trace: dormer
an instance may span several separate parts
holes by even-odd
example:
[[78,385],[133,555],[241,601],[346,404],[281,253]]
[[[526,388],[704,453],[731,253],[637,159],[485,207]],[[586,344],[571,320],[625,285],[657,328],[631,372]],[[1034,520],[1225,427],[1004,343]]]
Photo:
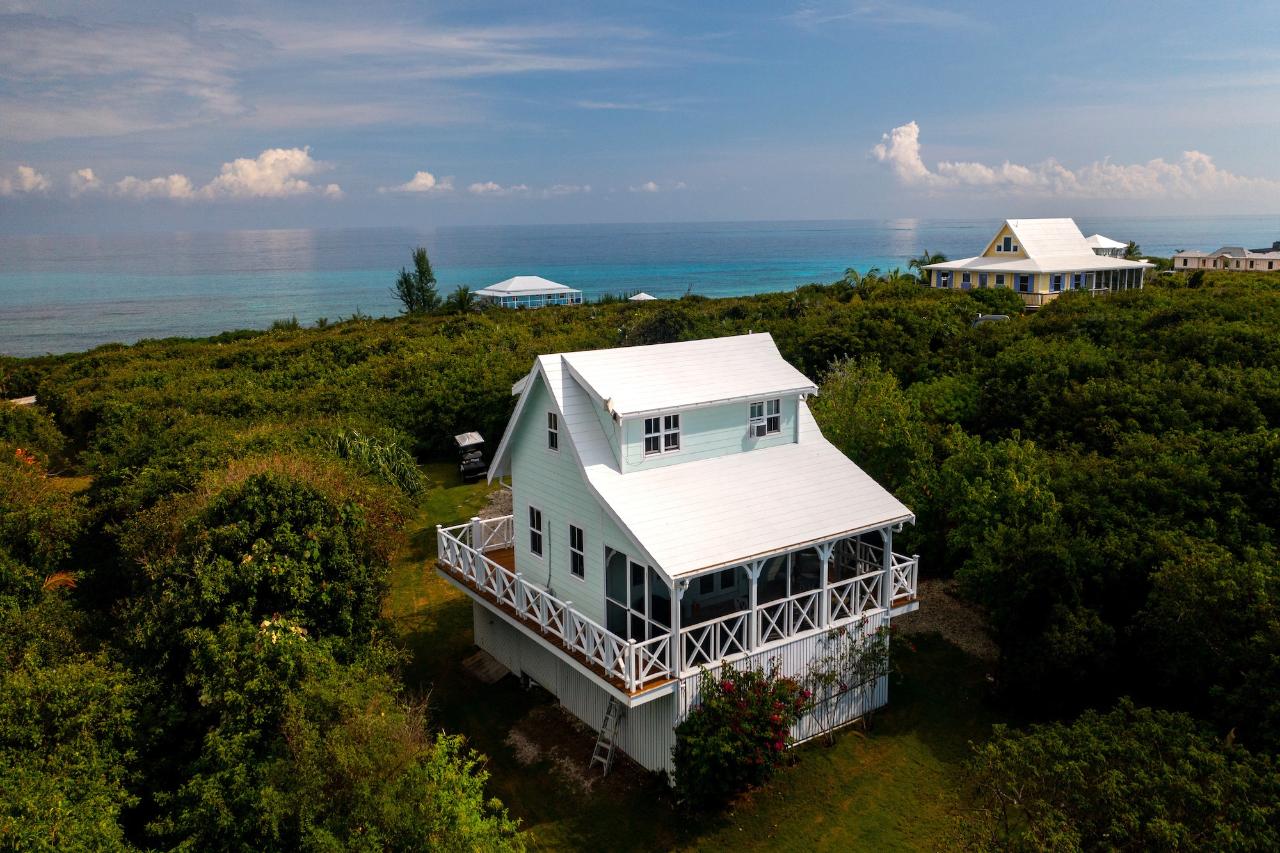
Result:
[[1000,230],[990,243],[983,254],[987,257],[1005,258],[1010,259],[1027,257],[1025,248],[1011,224],[1006,221]]
[[622,473],[745,452],[797,441],[797,401],[817,390],[811,381],[783,359],[769,334],[748,335],[671,344],[566,354],[562,356],[567,372],[597,405]]

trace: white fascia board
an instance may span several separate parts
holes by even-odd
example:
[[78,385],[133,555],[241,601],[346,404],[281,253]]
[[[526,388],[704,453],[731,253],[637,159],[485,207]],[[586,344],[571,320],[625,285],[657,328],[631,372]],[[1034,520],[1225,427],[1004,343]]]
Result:
[[758,401],[766,398],[797,396],[816,393],[817,389],[816,385],[811,384],[803,387],[778,390],[770,390],[740,396],[656,409],[627,411],[617,411],[618,416],[627,419],[696,410],[739,402]]

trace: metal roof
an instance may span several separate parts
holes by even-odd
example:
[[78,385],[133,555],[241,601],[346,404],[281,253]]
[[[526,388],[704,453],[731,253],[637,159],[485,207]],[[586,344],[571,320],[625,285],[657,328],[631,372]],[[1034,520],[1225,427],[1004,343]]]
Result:
[[811,393],[817,390],[814,383],[784,360],[769,333],[761,333],[675,343],[568,353],[560,355],[570,373],[612,413],[625,416],[660,412],[783,393]]
[[1123,249],[1127,248],[1128,243],[1117,241],[1099,234],[1090,235],[1086,240],[1092,248],[1115,249]]
[[1042,258],[1013,258],[978,256],[928,265],[926,269],[1004,273],[1066,273],[1125,269],[1152,268],[1154,264],[1144,261],[1134,261],[1098,255],[1090,251],[1079,255],[1061,255]]
[[657,298],[645,292],[641,292],[629,297],[629,301],[655,301]]
[[[490,479],[507,472],[507,447],[533,381],[545,381],[560,413],[567,440],[565,445],[579,465],[587,485],[610,517],[637,542],[647,562],[673,578],[700,572],[890,524],[915,520],[912,512],[826,440],[804,401],[799,401],[799,442],[623,474],[596,412],[599,403],[567,368],[573,354],[540,356],[524,383],[517,383],[521,397],[490,468]],[[626,353],[638,350],[663,350],[708,373],[725,373],[717,359],[729,353],[757,355],[756,372],[782,370],[757,356],[768,352],[772,360],[786,364],[767,334],[725,339],[719,347],[672,344],[598,352]],[[664,364],[663,355],[649,353],[641,360],[646,364]],[[767,347],[757,339],[744,344],[742,338],[767,339]]]
[[505,296],[536,295],[576,292],[574,289],[538,276],[516,276],[475,291],[479,294]]

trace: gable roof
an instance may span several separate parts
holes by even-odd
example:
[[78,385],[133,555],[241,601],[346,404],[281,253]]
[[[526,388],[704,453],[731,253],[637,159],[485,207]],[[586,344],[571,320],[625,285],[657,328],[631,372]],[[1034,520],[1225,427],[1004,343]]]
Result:
[[538,276],[521,275],[507,279],[476,291],[479,294],[508,296],[523,295],[535,295],[570,292],[575,292],[574,289]]
[[[526,378],[515,385],[521,397],[489,469],[490,480],[508,471],[510,442],[535,383],[544,382],[563,423],[563,443],[578,464],[588,489],[617,525],[632,538],[650,564],[672,578],[721,567],[890,524],[915,520],[910,510],[823,438],[804,400],[798,401],[798,442],[623,474],[597,415],[599,403],[567,367],[571,354],[540,356]],[[682,343],[635,349],[670,347],[689,352]],[[770,338],[769,349],[782,360]]]
[[965,270],[1013,273],[1067,272],[1101,270],[1146,268],[1155,266],[1147,262],[1097,255],[1072,218],[1047,219],[1009,219],[1004,223],[1012,232],[1026,257],[1011,257],[987,254],[995,244],[996,237],[990,241],[982,255],[927,265],[926,270]]
[[784,360],[768,332],[675,343],[568,353],[561,356],[569,372],[610,412],[624,417],[782,394],[816,392],[815,384]]

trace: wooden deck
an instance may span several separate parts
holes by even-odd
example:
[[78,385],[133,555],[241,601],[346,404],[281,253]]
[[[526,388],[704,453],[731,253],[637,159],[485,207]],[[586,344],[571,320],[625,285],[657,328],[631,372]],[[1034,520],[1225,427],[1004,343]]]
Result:
[[[460,572],[446,563],[437,561],[436,566],[453,580],[467,589],[470,594],[485,601],[489,606],[499,609],[508,616],[533,639],[549,645],[554,645],[562,652],[570,656],[600,679],[607,682],[617,690],[633,698],[665,686],[673,682],[672,678],[651,679],[634,690],[629,690],[622,680],[608,673],[599,665],[578,651],[568,646],[553,636],[542,633],[536,622],[531,622],[516,611],[509,603],[499,600],[489,591],[478,588]],[[485,551],[485,556],[510,571],[515,572],[515,553],[512,547]]]

